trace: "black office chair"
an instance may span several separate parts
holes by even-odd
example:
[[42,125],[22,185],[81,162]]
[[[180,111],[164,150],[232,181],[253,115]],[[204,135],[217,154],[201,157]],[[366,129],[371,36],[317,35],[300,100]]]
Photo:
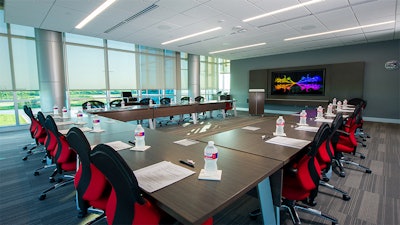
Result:
[[[162,98],[160,100],[160,104],[163,105],[169,105],[171,103],[171,99],[167,97]],[[173,122],[173,120],[174,116],[172,114],[170,117],[169,115],[169,120],[165,121],[160,121],[159,124],[161,127],[162,125],[162,123],[165,122],[165,126],[166,125],[169,123]]]
[[144,98],[140,100],[140,105],[149,105],[150,101],[152,101],[152,104],[155,104],[155,101],[152,99],[148,98]]
[[[38,114],[38,118],[35,118],[31,109],[31,108],[26,105],[24,105],[24,111],[28,116],[31,122],[29,129],[31,136],[34,140],[35,141],[35,145],[28,150],[27,151],[26,155],[24,156],[22,160],[27,160],[29,156],[36,153],[40,153],[45,152],[43,146],[46,136],[46,134],[44,126],[39,119],[40,116]],[[26,146],[23,148],[26,149],[32,144],[30,144]],[[42,117],[43,115],[40,111],[39,113],[40,113]]]
[[[181,104],[189,104],[190,102],[190,97],[186,96],[182,97],[181,96],[180,102],[181,100]],[[181,115],[181,119],[182,118],[180,122],[183,121],[187,120],[185,119],[189,120],[191,119],[191,115],[187,116],[189,117],[184,117],[184,115]]]
[[[195,96],[195,101],[196,103],[200,103],[204,102],[204,98],[205,99],[203,96],[197,96],[196,98]],[[201,114],[203,115],[203,119],[207,118],[206,117],[206,112],[202,112]]]
[[120,107],[121,107],[121,104],[123,100],[121,99],[116,99],[114,100],[113,100],[109,103],[111,108]]
[[87,105],[90,101],[91,108],[105,108],[105,103],[102,102],[97,100],[90,100],[88,101],[87,101],[82,104],[82,108],[85,110],[87,109]]

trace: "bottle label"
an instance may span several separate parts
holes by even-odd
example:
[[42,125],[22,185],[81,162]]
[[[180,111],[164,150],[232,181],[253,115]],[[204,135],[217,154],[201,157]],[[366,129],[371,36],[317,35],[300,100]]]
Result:
[[218,157],[218,153],[212,153],[214,154],[209,155],[211,154],[206,154],[205,153],[204,158],[209,159],[217,159]]
[[144,131],[142,132],[135,132],[135,136],[136,136],[140,137],[145,136],[145,132]]
[[77,116],[78,117],[83,117],[83,114],[82,113],[78,113]]
[[94,118],[93,123],[100,123],[100,119],[95,119]]
[[276,123],[277,126],[284,126],[284,122],[280,123]]

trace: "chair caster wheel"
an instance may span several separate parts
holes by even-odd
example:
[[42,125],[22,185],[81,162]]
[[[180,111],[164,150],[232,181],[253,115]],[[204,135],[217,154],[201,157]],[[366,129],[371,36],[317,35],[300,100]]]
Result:
[[45,199],[46,198],[46,194],[41,194],[39,197],[40,202],[41,201]]
[[362,147],[366,147],[367,145],[366,144],[362,144]]
[[249,213],[249,215],[252,220],[256,220],[259,215],[261,215],[261,210],[259,209],[257,209]]
[[27,148],[27,146],[23,147],[23,150],[26,150]]
[[54,177],[49,177],[49,181],[50,183],[54,183],[55,181]]
[[35,171],[34,174],[34,176],[39,176],[41,174],[37,171]]
[[340,172],[339,175],[341,177],[345,177],[345,172]]
[[46,163],[46,159],[42,159],[42,163]]
[[363,155],[360,156],[361,159],[365,159],[366,157]]
[[369,169],[368,168],[365,172],[369,174],[371,174],[373,172]]
[[78,216],[76,217],[80,218],[84,218],[87,214],[87,211],[84,211],[82,210],[78,212]]
[[27,159],[26,155],[25,157],[22,158],[23,161],[26,161]]
[[351,198],[349,195],[345,194],[342,196],[342,199],[345,201],[349,201]]

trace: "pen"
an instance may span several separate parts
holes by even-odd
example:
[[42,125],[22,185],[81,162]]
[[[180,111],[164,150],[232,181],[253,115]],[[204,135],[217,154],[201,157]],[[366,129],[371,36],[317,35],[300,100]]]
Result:
[[127,142],[135,146],[135,142],[131,141],[129,141]]
[[194,168],[194,164],[191,163],[183,160],[179,160],[179,162],[186,165]]

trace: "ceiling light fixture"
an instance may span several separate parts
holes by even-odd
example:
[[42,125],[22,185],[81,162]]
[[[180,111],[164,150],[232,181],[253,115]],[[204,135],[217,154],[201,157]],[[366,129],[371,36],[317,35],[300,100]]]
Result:
[[288,11],[299,8],[309,5],[321,2],[326,0],[313,0],[303,3],[291,6],[277,10],[267,13],[253,17],[242,20],[243,22],[247,22],[258,19],[269,16],[280,13]]
[[196,33],[182,37],[168,41],[161,43],[163,45],[169,44],[175,42],[186,39],[197,36],[211,32],[222,29],[222,27],[217,27],[207,30]]
[[108,0],[105,2],[97,8],[84,19],[76,26],[75,27],[75,28],[80,29],[82,28],[93,19],[102,12],[106,9],[117,0]]
[[261,43],[250,45],[238,47],[227,49],[221,50],[210,52],[208,53],[210,54],[214,54],[224,52],[236,50],[241,49],[253,47],[264,45],[267,43],[264,42],[262,43]]
[[396,21],[393,20],[389,21],[366,25],[353,27],[342,29],[335,30],[324,32],[312,34],[300,36],[289,38],[284,39],[284,41],[288,41],[300,39],[311,37],[319,36],[323,35],[336,33],[353,30],[358,29],[366,28],[371,27],[383,25],[393,23]]

